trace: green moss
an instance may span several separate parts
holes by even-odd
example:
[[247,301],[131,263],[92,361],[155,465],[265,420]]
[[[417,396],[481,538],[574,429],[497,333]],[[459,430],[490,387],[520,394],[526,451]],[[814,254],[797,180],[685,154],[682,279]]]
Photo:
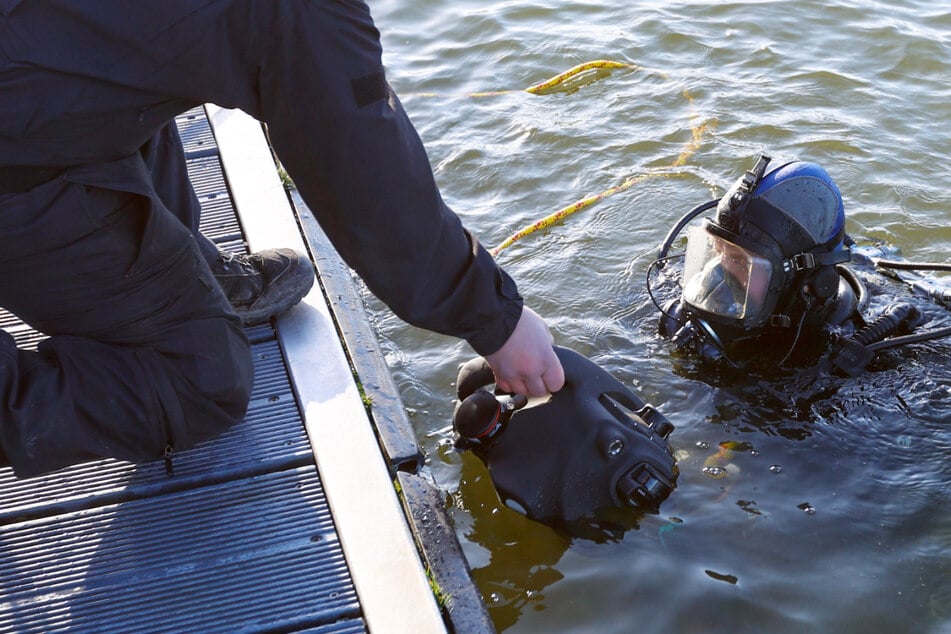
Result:
[[371,410],[373,403],[372,397],[366,394],[366,392],[361,382],[357,373],[353,370],[352,375],[358,389],[362,403],[369,413],[370,409]]
[[282,164],[277,164],[278,174],[283,185],[286,189],[290,190],[296,188],[294,183],[290,176]]
[[432,574],[431,570],[427,569],[426,572],[429,583],[430,586],[437,603],[441,609],[446,609],[448,605],[449,597],[445,594]]

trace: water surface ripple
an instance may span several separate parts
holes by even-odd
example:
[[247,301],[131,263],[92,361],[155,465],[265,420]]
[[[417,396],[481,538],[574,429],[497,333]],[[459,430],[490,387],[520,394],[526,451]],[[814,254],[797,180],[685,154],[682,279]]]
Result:
[[[446,200],[487,246],[567,204],[675,162],[699,125],[708,126],[687,162],[577,213],[562,224],[528,237],[498,255],[532,305],[551,320],[557,342],[589,355],[662,409],[677,427],[671,439],[681,458],[679,488],[661,510],[616,542],[571,541],[500,506],[481,463],[452,449],[450,424],[456,367],[473,355],[465,344],[408,327],[367,296],[387,355],[436,481],[447,493],[458,534],[498,629],[508,632],[951,632],[951,340],[922,344],[888,355],[862,377],[799,376],[720,382],[677,360],[655,334],[656,314],[643,288],[646,268],[671,223],[692,206],[716,196],[761,152],[822,163],[837,181],[845,199],[849,234],[866,244],[884,240],[912,260],[947,261],[951,248],[948,149],[951,145],[951,12],[946,3],[926,1],[808,0],[618,2],[559,0],[545,4],[464,0],[382,0],[371,5],[383,38],[388,75],[421,133]],[[593,58],[638,64],[639,70],[613,70],[541,96],[520,90]],[[719,451],[717,476],[703,472]],[[931,317],[947,326],[947,312],[936,308]]]

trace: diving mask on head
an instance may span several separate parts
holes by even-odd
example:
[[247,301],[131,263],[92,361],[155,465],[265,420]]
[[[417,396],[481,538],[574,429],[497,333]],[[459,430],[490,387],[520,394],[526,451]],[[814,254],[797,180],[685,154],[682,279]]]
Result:
[[773,276],[773,266],[770,260],[740,246],[717,234],[715,227],[700,226],[689,229],[688,246],[685,256],[682,300],[695,309],[724,319],[741,323],[760,322],[767,309],[767,300],[770,282]]
[[764,333],[770,328],[798,328],[810,311],[823,308],[839,289],[839,276],[834,265],[850,260],[850,250],[845,244],[845,218],[841,195],[828,174],[818,165],[798,161],[790,162],[766,173],[770,158],[762,155],[753,169],[746,172],[721,199],[699,206],[684,216],[669,233],[659,257],[663,259],[677,234],[700,213],[716,206],[716,214],[688,230],[680,301],[662,309],[661,333],[722,358],[725,344]]
[[666,439],[674,427],[663,415],[632,392],[617,379],[585,357],[566,348],[554,348],[565,370],[565,387],[541,402],[528,402],[523,398],[496,394],[486,389],[496,381],[484,358],[474,359],[460,369],[457,388],[460,401],[453,418],[458,447],[470,449],[484,462],[501,499],[512,508],[535,520],[562,528],[575,535],[591,536],[599,531],[631,527],[642,513],[655,511],[675,488],[678,470]]

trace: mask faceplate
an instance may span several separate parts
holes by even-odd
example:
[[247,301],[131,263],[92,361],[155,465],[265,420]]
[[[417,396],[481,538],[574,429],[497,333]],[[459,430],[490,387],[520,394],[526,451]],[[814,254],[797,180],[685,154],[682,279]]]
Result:
[[769,317],[768,295],[774,269],[771,261],[706,230],[704,226],[690,228],[684,266],[683,287],[683,300],[694,309],[740,323],[760,323]]

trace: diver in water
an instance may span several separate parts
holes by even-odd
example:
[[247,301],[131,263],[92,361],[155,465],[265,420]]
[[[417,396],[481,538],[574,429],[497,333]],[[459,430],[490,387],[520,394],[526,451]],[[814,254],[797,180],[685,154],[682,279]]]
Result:
[[[721,199],[704,203],[684,215],[670,231],[655,261],[648,270],[648,291],[661,312],[660,333],[673,341],[679,350],[719,367],[738,369],[814,366],[834,368],[853,376],[862,372],[877,350],[951,334],[951,329],[943,328],[909,336],[908,331],[921,324],[918,311],[909,303],[890,304],[873,321],[866,318],[870,297],[865,282],[846,264],[852,260],[854,241],[846,234],[844,206],[839,189],[822,166],[796,160],[767,171],[771,158],[761,155],[754,168],[740,177]],[[715,208],[715,214],[688,228],[680,296],[661,307],[651,287],[651,273],[674,257],[667,253],[680,232],[698,215]],[[880,260],[877,266],[899,266],[894,262]],[[923,265],[919,268],[943,269],[948,265]]]
[[[845,214],[841,193],[827,172],[815,163],[793,161],[768,170],[770,159],[764,156],[719,199],[707,202],[685,214],[670,231],[656,260],[648,270],[648,290],[662,313],[660,331],[682,350],[720,368],[769,371],[781,367],[813,367],[858,375],[879,349],[951,334],[950,327],[907,333],[928,321],[924,304],[921,311],[897,294],[878,293],[874,300],[869,289],[877,286],[859,266],[870,262],[869,251],[857,247],[845,231]],[[643,513],[656,512],[676,487],[679,470],[667,440],[674,425],[660,412],[596,364],[576,352],[555,347],[565,373],[565,387],[547,399],[533,401],[498,390],[485,359],[477,358],[462,366],[456,381],[458,402],[453,417],[457,449],[470,450],[485,464],[501,500],[512,509],[571,534],[596,540],[613,539],[638,522]],[[665,279],[679,283],[679,294],[662,308],[650,286],[652,274],[662,267]],[[673,243],[689,224],[683,268],[663,266],[676,257],[667,255]],[[690,225],[698,216],[715,208],[712,217]],[[951,270],[951,265],[918,265],[922,268]],[[951,302],[951,292],[943,290],[938,300]],[[899,266],[896,262],[877,260],[876,265]]]

